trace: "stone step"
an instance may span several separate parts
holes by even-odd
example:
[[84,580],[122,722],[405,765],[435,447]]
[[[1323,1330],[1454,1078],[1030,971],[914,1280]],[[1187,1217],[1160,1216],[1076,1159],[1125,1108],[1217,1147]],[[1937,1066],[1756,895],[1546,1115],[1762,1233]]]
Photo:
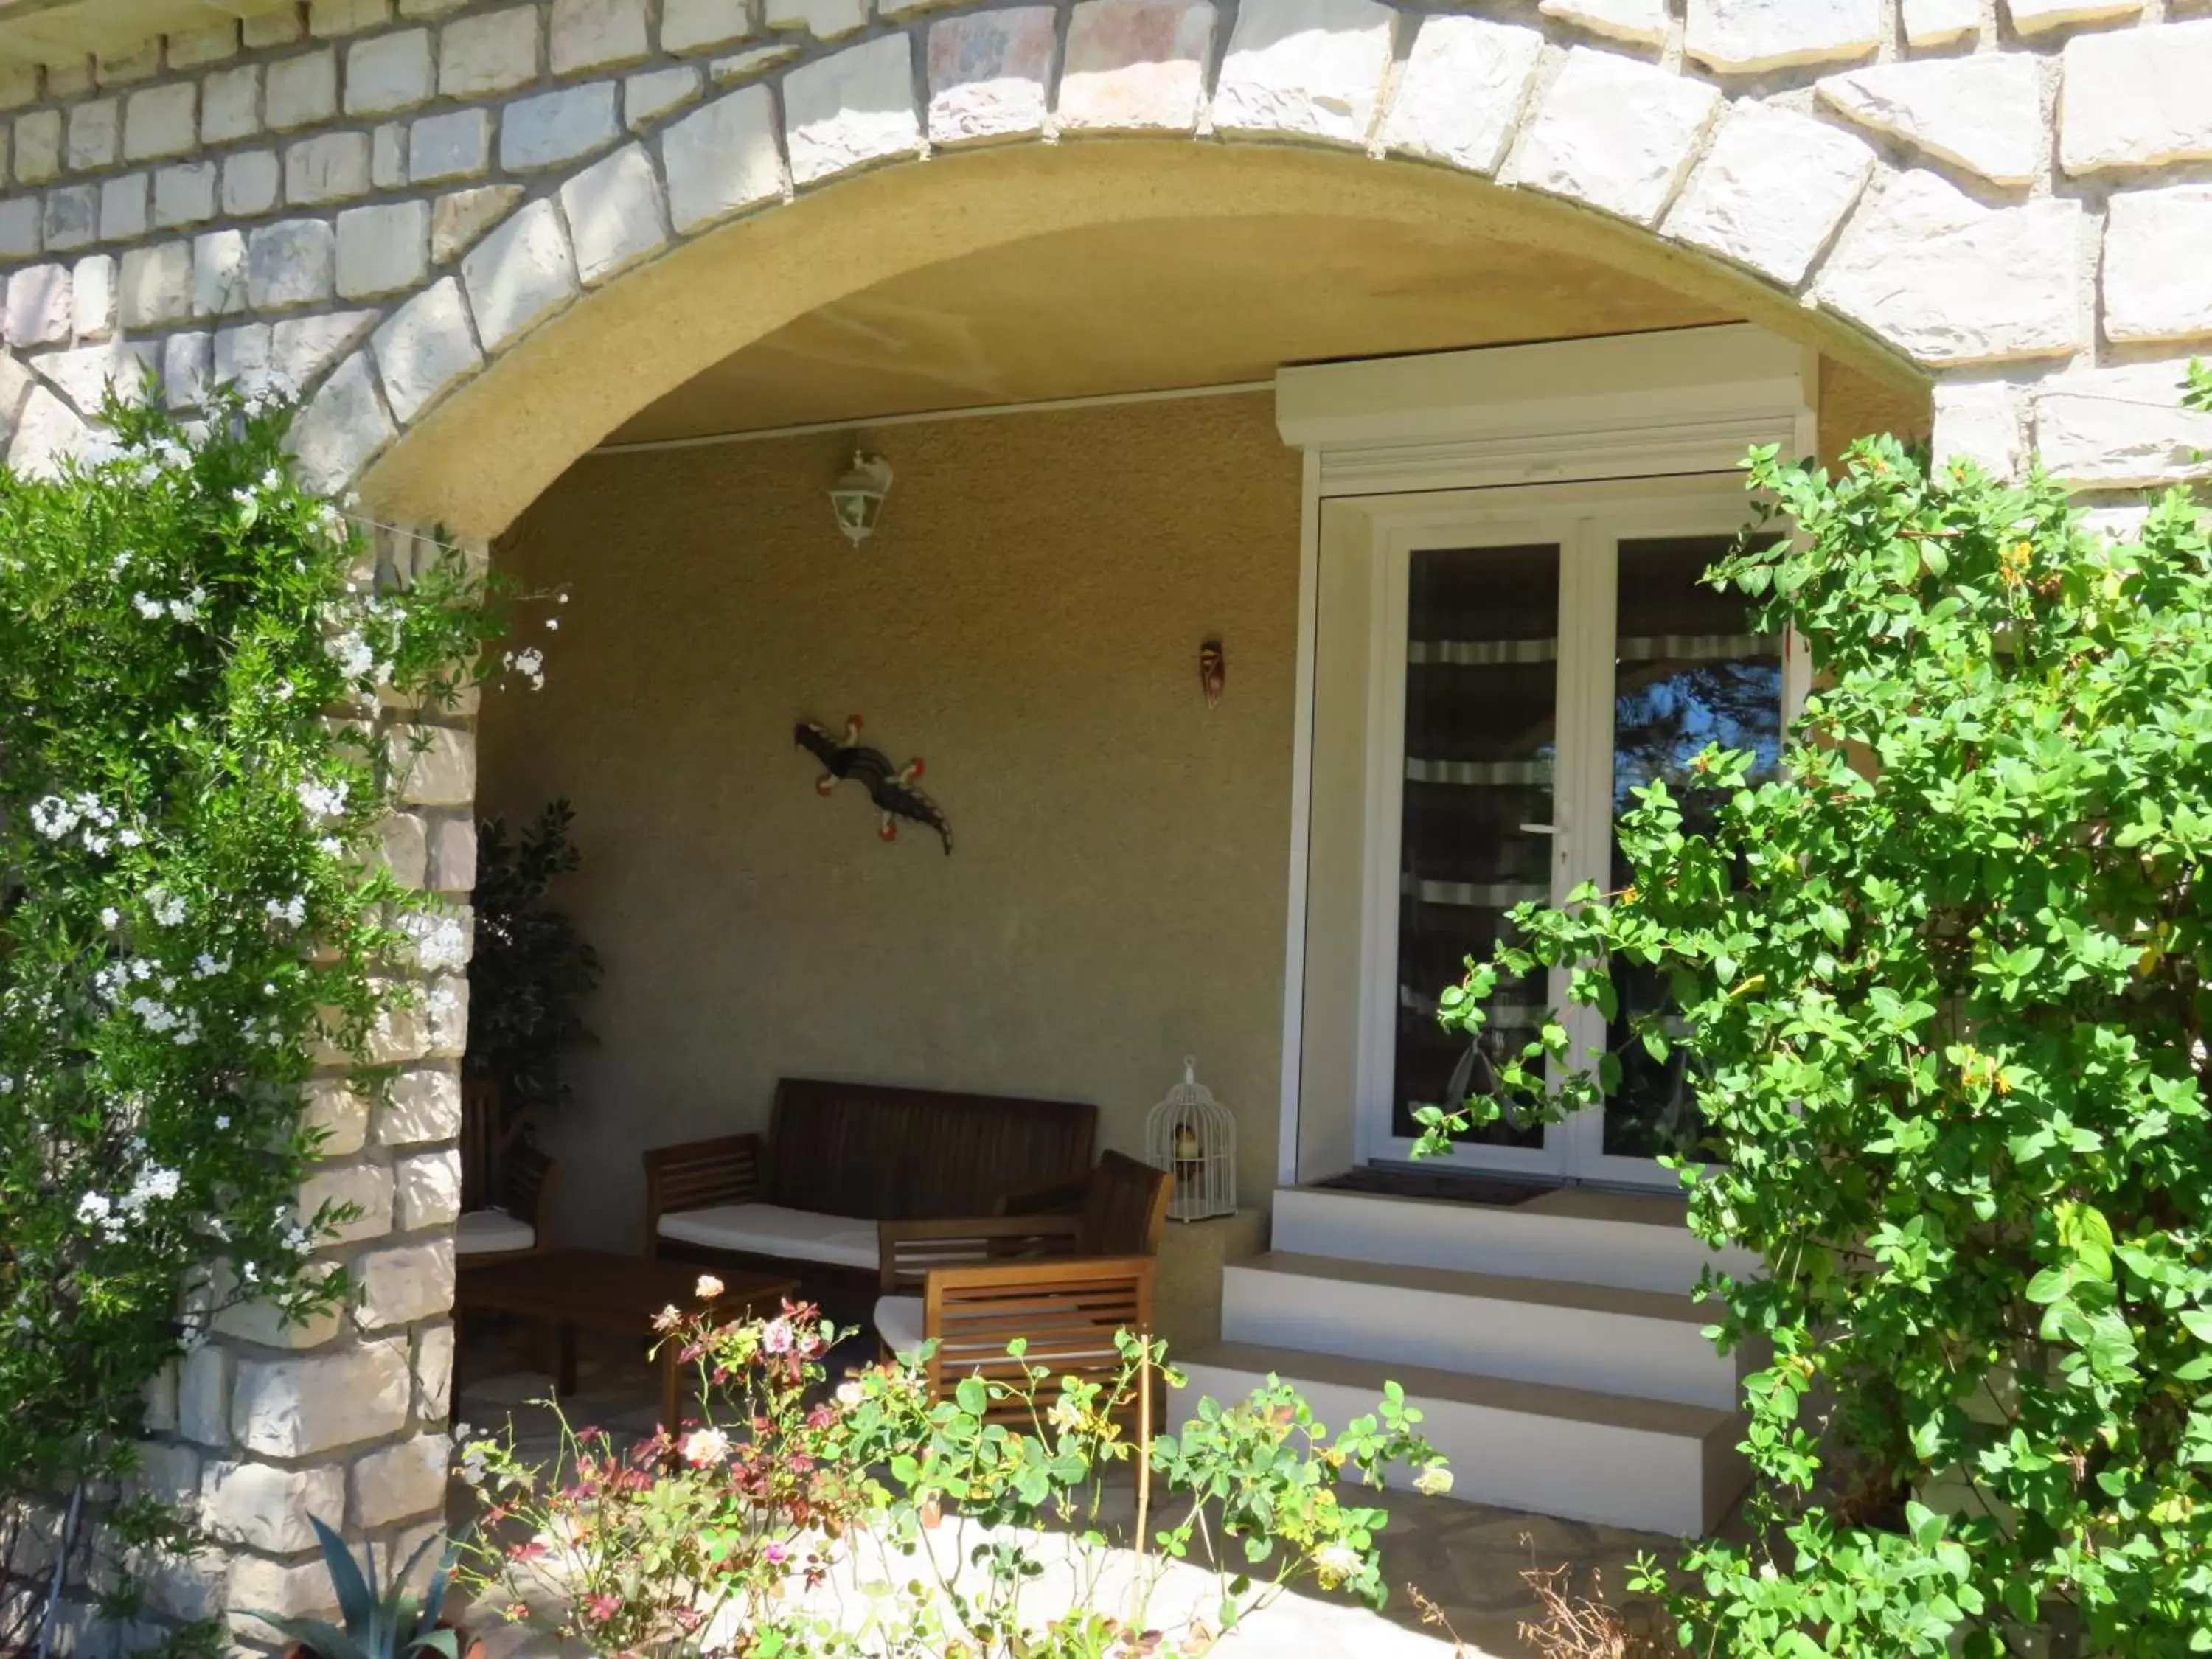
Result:
[[[1375,1409],[1387,1380],[1398,1382],[1424,1417],[1416,1430],[1449,1461],[1454,1477],[1451,1498],[1614,1526],[1690,1537],[1709,1532],[1722,1520],[1749,1481],[1747,1466],[1736,1449],[1742,1421],[1734,1412],[1441,1370],[1388,1361],[1224,1340],[1178,1358],[1190,1386],[1170,1395],[1170,1420],[1178,1430],[1194,1415],[1200,1398],[1241,1401],[1273,1375],[1295,1386],[1332,1430]],[[1410,1487],[1415,1470],[1399,1468],[1388,1477],[1393,1488]]]

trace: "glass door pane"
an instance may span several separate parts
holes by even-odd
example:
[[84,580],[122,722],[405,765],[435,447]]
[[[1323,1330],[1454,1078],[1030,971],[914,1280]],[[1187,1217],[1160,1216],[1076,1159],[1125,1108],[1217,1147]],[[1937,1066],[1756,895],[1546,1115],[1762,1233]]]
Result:
[[[1397,998],[1390,1133],[1415,1136],[1414,1107],[1449,1103],[1449,1084],[1467,1045],[1437,1024],[1437,994],[1462,975],[1463,957],[1486,958],[1506,927],[1505,915],[1518,902],[1550,899],[1557,752],[1561,550],[1557,544],[1413,551],[1409,564],[1396,958]],[[1546,1004],[1542,979],[1500,985],[1482,1046],[1492,1058],[1517,1050],[1528,1040]],[[1544,1131],[1499,1121],[1463,1144],[1541,1148]]]
[[[1751,750],[1757,757],[1753,781],[1772,777],[1778,768],[1783,728],[1783,659],[1780,637],[1749,634],[1743,598],[1703,585],[1698,579],[1734,543],[1723,535],[1624,540],[1619,544],[1611,809],[1615,820],[1634,805],[1632,790],[1663,777],[1692,830],[1717,806],[1715,793],[1700,787],[1688,763],[1710,743]],[[1613,970],[1621,1010],[1606,1034],[1607,1048],[1622,1055],[1624,1082],[1605,1109],[1601,1152],[1607,1156],[1640,1158],[1697,1150],[1700,1132],[1692,1079],[1679,1050],[1661,1065],[1630,1036],[1630,1021],[1659,1007],[1663,988],[1653,972],[1616,961]],[[1616,833],[1612,839],[1607,890],[1626,886],[1629,875]]]

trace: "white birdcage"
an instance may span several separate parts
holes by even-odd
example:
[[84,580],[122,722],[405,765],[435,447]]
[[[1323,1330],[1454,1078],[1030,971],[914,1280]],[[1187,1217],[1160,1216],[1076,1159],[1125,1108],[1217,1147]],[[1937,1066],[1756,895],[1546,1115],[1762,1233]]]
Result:
[[1147,1161],[1172,1176],[1169,1218],[1189,1222],[1235,1213],[1236,1130],[1232,1115],[1194,1076],[1194,1059],[1185,1057],[1183,1079],[1148,1115],[1146,1127]]

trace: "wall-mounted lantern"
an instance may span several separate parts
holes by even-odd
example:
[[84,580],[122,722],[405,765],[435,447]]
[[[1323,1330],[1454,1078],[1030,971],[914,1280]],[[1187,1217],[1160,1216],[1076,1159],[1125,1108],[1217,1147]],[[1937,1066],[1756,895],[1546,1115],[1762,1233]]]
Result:
[[829,491],[839,528],[855,548],[874,531],[892,481],[892,471],[884,460],[856,449],[851,465]]

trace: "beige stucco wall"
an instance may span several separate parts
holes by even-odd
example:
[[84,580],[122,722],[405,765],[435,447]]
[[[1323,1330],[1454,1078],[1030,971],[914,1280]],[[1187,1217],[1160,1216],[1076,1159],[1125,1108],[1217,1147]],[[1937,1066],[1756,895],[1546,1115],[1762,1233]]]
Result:
[[[635,1245],[641,1212],[639,1147],[762,1124],[778,1075],[824,1073],[1097,1101],[1106,1145],[1139,1150],[1144,1115],[1190,1052],[1244,1129],[1241,1180],[1263,1199],[1275,1155],[1298,533],[1298,461],[1276,435],[1266,395],[890,428],[873,441],[898,475],[878,535],[856,552],[834,530],[823,491],[847,457],[840,440],[820,436],[580,461],[523,518],[495,556],[532,589],[565,588],[544,691],[495,694],[482,720],[483,809],[523,814],[557,793],[573,799],[587,864],[564,894],[608,964],[588,1017],[601,1044],[574,1061],[577,1102],[552,1139],[568,1170],[557,1224],[570,1240]],[[911,827],[887,848],[857,790],[823,800],[790,730],[801,715],[836,726],[853,711],[896,763],[919,753],[957,834],[953,855]],[[1198,690],[1197,647],[1213,631],[1226,641],[1228,696],[1209,712]]]

